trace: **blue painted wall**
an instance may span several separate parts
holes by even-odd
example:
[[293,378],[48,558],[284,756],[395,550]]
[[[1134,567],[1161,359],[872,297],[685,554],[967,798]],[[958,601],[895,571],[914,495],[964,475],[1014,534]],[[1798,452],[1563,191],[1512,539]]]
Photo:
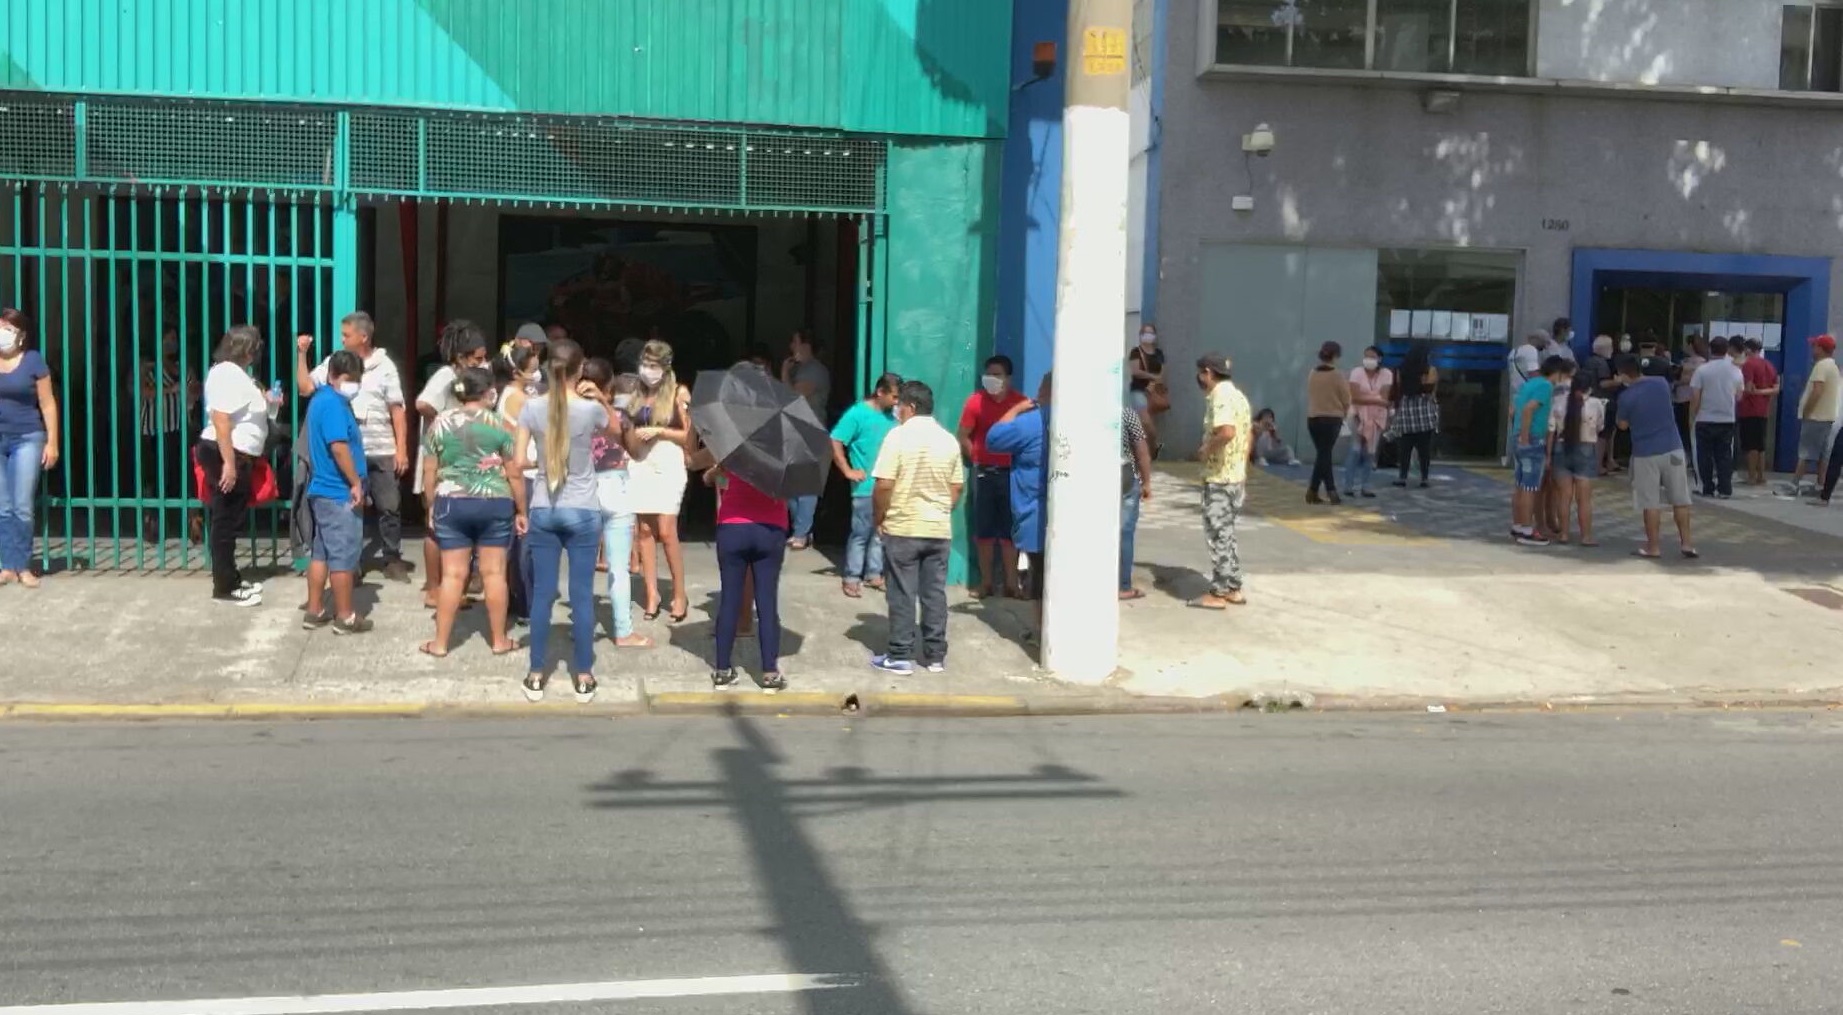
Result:
[[[1040,378],[1050,367],[1053,345],[1063,152],[1062,122],[1065,66],[1071,56],[1065,40],[1068,0],[1025,0],[1014,6],[1011,62],[1013,88],[1009,112],[1010,131],[1003,151],[1001,212],[998,243],[996,351],[1010,356],[1018,366],[1017,386],[1032,395]],[[1053,77],[1019,88],[1032,79],[1032,49],[1040,40],[1057,42],[1059,58]]]

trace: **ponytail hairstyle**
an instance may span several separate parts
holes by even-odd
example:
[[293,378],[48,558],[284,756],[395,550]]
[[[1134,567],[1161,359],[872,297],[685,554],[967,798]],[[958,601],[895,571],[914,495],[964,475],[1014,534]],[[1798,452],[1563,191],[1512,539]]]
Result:
[[641,365],[652,362],[663,368],[663,376],[659,383],[651,389],[648,400],[650,407],[650,425],[669,428],[674,421],[678,388],[673,368],[673,348],[665,341],[653,340],[646,343],[641,352]]
[[443,363],[459,368],[461,361],[486,348],[486,338],[484,332],[469,319],[454,319],[442,327],[437,343],[438,351]]
[[547,486],[552,497],[556,497],[567,477],[570,437],[568,425],[569,400],[576,396],[574,389],[583,374],[584,356],[581,347],[570,339],[561,339],[550,343],[550,354],[545,368],[549,388],[548,393],[546,429],[542,450],[542,465]]
[[1593,379],[1583,370],[1575,374],[1572,381],[1564,418],[1563,444],[1565,448],[1572,450],[1580,443],[1580,425],[1585,400],[1593,388]]

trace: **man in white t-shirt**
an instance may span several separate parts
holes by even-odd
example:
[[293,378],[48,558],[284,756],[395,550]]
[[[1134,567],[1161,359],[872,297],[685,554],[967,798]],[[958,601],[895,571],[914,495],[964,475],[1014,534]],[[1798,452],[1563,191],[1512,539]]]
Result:
[[[342,346],[365,362],[359,393],[351,402],[358,421],[367,465],[366,475],[367,495],[374,511],[381,569],[388,580],[409,582],[410,570],[401,553],[402,524],[400,480],[409,470],[407,415],[401,376],[387,353],[375,346],[375,322],[363,311],[350,313],[340,321]],[[303,399],[327,381],[328,363],[310,367],[308,358],[314,346],[313,336],[301,335],[297,341],[297,383]]]
[[1703,489],[1703,497],[1731,498],[1738,402],[1745,388],[1742,370],[1731,360],[1728,339],[1716,336],[1709,341],[1710,359],[1696,370],[1690,381],[1690,413],[1694,424],[1697,470]]

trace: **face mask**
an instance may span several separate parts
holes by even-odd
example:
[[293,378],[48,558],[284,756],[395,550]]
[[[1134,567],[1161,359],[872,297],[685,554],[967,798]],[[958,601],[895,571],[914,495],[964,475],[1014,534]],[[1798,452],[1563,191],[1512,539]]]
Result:
[[0,328],[0,353],[12,353],[20,347],[21,341],[20,334],[17,330],[10,328]]
[[499,398],[499,392],[495,390],[489,390],[483,400],[483,404],[489,409],[496,408]]
[[655,386],[662,381],[664,374],[663,368],[651,365],[642,365],[638,373],[643,382],[649,386]]
[[1006,380],[1000,376],[987,374],[983,376],[981,382],[984,389],[988,394],[994,397],[999,396],[1005,390]]
[[1156,341],[1156,334],[1152,332],[1142,332],[1139,337],[1139,340],[1142,345],[1149,346],[1154,345]]
[[616,395],[613,400],[613,404],[616,409],[625,412],[630,409],[632,402],[631,396],[623,395]]
[[353,400],[360,392],[360,383],[352,381],[344,381],[339,384],[337,389],[339,394],[347,400]]
[[1373,372],[1379,368],[1380,362],[1377,358],[1371,357],[1367,357],[1362,360],[1362,365],[1365,370]]
[[1622,339],[1618,346],[1620,353],[1630,353],[1633,348],[1633,343],[1628,339]]

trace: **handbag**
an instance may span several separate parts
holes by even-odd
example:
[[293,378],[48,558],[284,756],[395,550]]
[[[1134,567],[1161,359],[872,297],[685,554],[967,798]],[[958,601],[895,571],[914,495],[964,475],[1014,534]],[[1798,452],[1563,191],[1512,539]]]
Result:
[[[1149,381],[1144,391],[1148,414],[1157,414],[1169,411],[1171,404],[1169,389],[1163,381]],[[1148,359],[1142,351],[1136,349],[1133,354],[1139,358],[1140,369],[1150,372]]]
[[[250,465],[250,506],[262,506],[280,499],[279,483],[273,468],[266,458],[254,458]],[[193,471],[197,497],[202,502],[209,502],[216,487],[215,478],[207,475],[207,470],[199,462],[195,451],[193,457]]]

